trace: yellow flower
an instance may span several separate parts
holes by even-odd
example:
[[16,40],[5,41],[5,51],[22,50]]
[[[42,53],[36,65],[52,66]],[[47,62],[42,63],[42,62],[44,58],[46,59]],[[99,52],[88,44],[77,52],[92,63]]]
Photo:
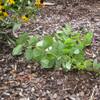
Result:
[[5,9],[2,9],[0,12],[2,15],[2,16],[7,17],[8,15],[8,14]]
[[37,8],[41,8],[43,5],[44,0],[35,0],[35,5]]
[[0,4],[0,9],[1,11],[2,7]]
[[24,15],[24,16],[21,17],[21,18],[24,22],[28,22],[29,20],[29,18],[28,17]]
[[8,13],[7,12],[3,12],[3,16],[6,17],[8,16]]
[[7,0],[7,3],[11,4],[9,5],[15,4],[15,1],[13,0]]
[[4,9],[4,6],[0,4],[0,10]]

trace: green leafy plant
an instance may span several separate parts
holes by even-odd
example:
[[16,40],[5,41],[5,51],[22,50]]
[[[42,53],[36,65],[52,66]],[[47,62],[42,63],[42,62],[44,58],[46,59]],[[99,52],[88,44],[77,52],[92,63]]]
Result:
[[87,46],[91,45],[93,36],[93,34],[89,32],[85,34],[81,34],[79,33],[73,32],[70,26],[66,25],[63,29],[54,34],[54,36],[47,35],[43,37],[41,38],[43,39],[39,39],[39,37],[33,36],[29,37],[27,33],[22,33],[16,41],[16,46],[13,50],[13,55],[19,55],[24,54],[25,58],[28,60],[36,61],[41,64],[42,67],[45,68],[62,68],[66,70],[67,71],[72,69],[76,69],[80,70],[87,69],[91,67],[92,67],[92,61],[88,59],[85,59],[85,54],[84,50],[86,47]]

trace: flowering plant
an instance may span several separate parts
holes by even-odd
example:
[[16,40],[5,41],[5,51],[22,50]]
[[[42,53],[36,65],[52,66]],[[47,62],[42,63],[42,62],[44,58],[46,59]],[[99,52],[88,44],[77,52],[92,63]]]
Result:
[[31,16],[31,19],[33,15],[34,17],[36,10],[33,2],[35,1],[31,0],[0,0],[0,27],[1,29],[5,27],[6,25],[7,29],[9,25],[10,28],[16,23],[28,22],[30,18]]

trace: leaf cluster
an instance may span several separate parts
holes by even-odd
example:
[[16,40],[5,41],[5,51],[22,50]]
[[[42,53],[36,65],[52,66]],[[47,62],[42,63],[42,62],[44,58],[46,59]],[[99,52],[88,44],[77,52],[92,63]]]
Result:
[[71,26],[67,25],[65,25],[67,26],[61,29],[63,30],[58,31],[53,35],[55,36],[48,35],[44,36],[41,40],[37,37],[35,36],[30,36],[26,33],[21,34],[17,40],[16,41],[16,46],[13,50],[13,55],[19,55],[24,54],[25,58],[28,60],[33,60],[39,63],[40,63],[43,68],[62,68],[66,70],[66,71],[74,69],[82,70],[92,66],[92,61],[88,59],[87,61],[85,58],[85,54],[84,49],[88,46],[90,46],[92,42],[93,34],[89,32],[84,34],[77,33],[72,31]]

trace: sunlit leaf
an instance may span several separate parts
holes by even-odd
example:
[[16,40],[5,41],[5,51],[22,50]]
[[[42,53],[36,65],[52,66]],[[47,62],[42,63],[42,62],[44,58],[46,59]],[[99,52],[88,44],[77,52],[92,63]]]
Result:
[[12,54],[15,55],[20,55],[22,52],[23,46],[21,45],[17,45],[19,46],[16,46],[13,50]]
[[[14,23],[13,28],[13,34],[16,30],[20,29],[21,25],[21,23]],[[16,32],[16,34],[17,34],[17,33]]]
[[32,60],[33,56],[33,49],[31,48],[27,48],[25,52],[25,58],[28,60]]
[[16,41],[16,43],[17,45],[22,44],[28,43],[27,42],[28,38],[29,40],[28,33],[21,33],[19,37]]

